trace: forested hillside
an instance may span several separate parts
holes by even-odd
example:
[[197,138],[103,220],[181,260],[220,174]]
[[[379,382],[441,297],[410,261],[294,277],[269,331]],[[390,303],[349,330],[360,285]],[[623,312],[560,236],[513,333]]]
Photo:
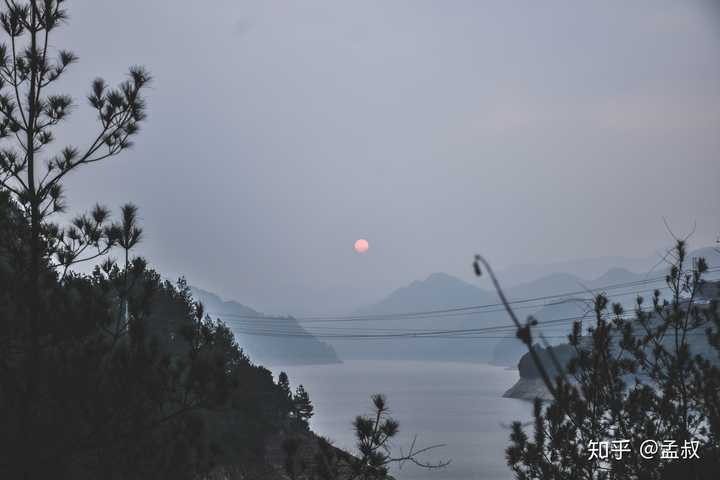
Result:
[[[144,67],[130,67],[126,79],[114,88],[100,78],[93,79],[86,99],[96,123],[86,131],[86,144],[78,147],[67,143],[55,148],[56,134],[68,131],[57,127],[67,119],[75,103],[58,82],[79,57],[55,46],[55,31],[68,23],[69,15],[62,0],[7,2],[0,8],[0,22],[5,37],[0,44],[0,314],[0,479],[138,480],[143,479],[278,478],[387,478],[388,464],[415,459],[413,450],[395,458],[386,442],[398,433],[398,423],[388,416],[384,396],[373,397],[374,416],[355,418],[358,442],[365,447],[355,456],[339,451],[310,431],[309,422],[315,411],[309,393],[281,371],[276,381],[272,373],[249,357],[226,324],[211,317],[183,278],[173,284],[135,252],[146,236],[136,205],[124,203],[115,219],[109,208],[96,204],[85,213],[72,216],[67,213],[66,177],[127,151],[148,115],[145,94],[153,78]],[[336,360],[332,350],[316,341],[313,360]]]

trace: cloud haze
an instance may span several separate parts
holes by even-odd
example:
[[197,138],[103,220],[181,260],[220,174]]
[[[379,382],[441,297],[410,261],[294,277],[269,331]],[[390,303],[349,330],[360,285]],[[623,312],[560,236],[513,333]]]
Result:
[[[244,1],[184,2],[167,0],[107,2],[85,0],[71,3],[72,19],[56,46],[74,48],[81,59],[66,84],[81,104],[88,82],[98,74],[115,81],[129,64],[144,63],[155,75],[147,126],[132,153],[74,176],[68,186],[70,206],[79,210],[99,200],[114,207],[129,199],[139,204],[147,236],[141,252],[164,273],[187,276],[190,282],[266,311],[331,311],[351,309],[436,270],[467,276],[472,253],[482,251],[499,266],[609,255],[645,256],[668,242],[662,216],[679,232],[688,232],[697,221],[696,245],[713,243],[720,229],[717,207],[720,203],[720,10],[707,1],[510,2],[370,1]],[[79,139],[90,122],[86,108],[79,108],[69,137]],[[352,250],[356,238],[368,238],[371,251],[361,256]]]

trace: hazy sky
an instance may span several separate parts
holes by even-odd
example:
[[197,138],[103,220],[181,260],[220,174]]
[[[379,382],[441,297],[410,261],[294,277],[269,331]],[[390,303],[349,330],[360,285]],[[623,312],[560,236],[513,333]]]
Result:
[[[72,48],[81,58],[64,84],[79,102],[69,137],[84,138],[93,126],[83,99],[90,81],[99,74],[115,83],[129,64],[145,64],[156,77],[149,99],[149,118],[134,150],[110,162],[84,170],[67,182],[70,207],[79,211],[98,201],[115,207],[130,199],[139,205],[147,236],[140,252],[167,276],[186,275],[190,282],[266,311],[330,311],[358,306],[437,270],[467,277],[473,253],[484,252],[498,267],[606,255],[647,256],[669,242],[662,217],[680,234],[697,222],[694,245],[713,244],[720,230],[720,8],[712,1],[355,1],[274,1],[85,0],[67,2],[72,21],[54,41],[55,47]],[[362,256],[352,251],[353,242],[362,236],[370,240],[370,251]]]

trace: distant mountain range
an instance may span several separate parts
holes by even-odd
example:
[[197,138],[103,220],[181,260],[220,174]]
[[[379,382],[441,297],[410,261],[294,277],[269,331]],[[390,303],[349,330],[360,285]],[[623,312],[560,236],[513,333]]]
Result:
[[546,264],[534,264],[514,265],[501,270],[497,273],[500,280],[504,285],[512,286],[533,281],[555,272],[561,272],[585,279],[596,278],[602,275],[611,267],[644,273],[649,271],[658,261],[658,256],[654,255],[643,258],[629,258],[617,256],[610,256],[554,262]]
[[407,286],[399,288],[375,304],[359,309],[356,313],[363,315],[370,314],[382,314],[412,312],[456,307],[496,301],[498,297],[493,293],[487,292],[462,280],[444,273],[433,273],[424,280],[413,282]]
[[[341,323],[300,324],[294,317],[267,316],[239,302],[222,300],[217,294],[193,287],[193,296],[204,303],[207,312],[214,318],[220,318],[233,328],[240,345],[255,363],[275,365],[338,363],[342,359],[417,359],[441,361],[485,362],[513,367],[526,350],[512,329],[474,336],[443,335],[430,337],[412,336],[418,332],[444,330],[461,330],[512,325],[496,294],[445,273],[433,273],[424,279],[399,288],[372,305],[359,309]],[[661,265],[648,273],[655,262],[646,260],[641,274],[608,264],[602,274],[590,280],[572,273],[556,272],[510,286],[504,290],[510,301],[534,300],[513,305],[522,321],[531,314],[541,323],[535,333],[542,333],[551,345],[563,343],[573,320],[588,313],[589,291],[605,290],[612,302],[620,302],[631,309],[637,293],[649,297],[654,288],[662,288],[666,267]],[[692,252],[688,258],[704,256],[711,267],[720,267],[720,254],[717,249],[709,247]],[[329,344],[313,336],[325,333],[330,329],[336,334],[341,324],[343,333],[351,332],[350,338],[334,338]],[[573,271],[585,269],[600,271],[594,261],[579,261],[579,266],[560,264]],[[477,305],[491,305],[480,312],[463,310],[429,314],[423,312],[454,309]],[[534,272],[540,271],[541,267],[533,266]],[[515,278],[524,277],[516,271]]]
[[[512,324],[506,313],[500,306],[486,308],[481,313],[462,311],[423,315],[397,315],[401,313],[425,312],[477,305],[497,304],[499,300],[495,292],[486,290],[444,273],[434,273],[425,278],[398,289],[374,304],[356,311],[357,316],[365,317],[351,323],[357,332],[369,334],[385,331],[390,331],[408,335],[425,330],[460,330]],[[661,265],[651,272],[647,272],[654,266],[648,261],[649,266],[641,274],[607,264],[604,274],[590,280],[568,273],[558,272],[506,288],[505,293],[511,301],[543,297],[552,297],[515,306],[516,312],[523,320],[529,315],[535,316],[541,323],[548,320],[569,319],[537,329],[553,344],[561,343],[569,332],[572,319],[587,313],[588,305],[581,300],[591,297],[590,291],[605,290],[612,301],[621,303],[631,309],[638,294],[649,297],[655,288],[663,288],[666,266]],[[488,362],[503,365],[516,365],[525,348],[512,331],[474,338],[465,336],[421,337],[406,336],[381,339],[357,340],[333,339],[332,344],[343,359],[422,359],[426,360]],[[720,253],[713,247],[693,251],[688,258],[704,256],[711,267],[720,267]]]
[[215,294],[196,287],[191,287],[193,297],[204,304],[205,311],[214,319],[221,319],[232,329],[239,345],[255,364],[270,365],[324,364],[341,363],[333,347],[313,337],[292,317],[268,317],[236,301],[225,301]]

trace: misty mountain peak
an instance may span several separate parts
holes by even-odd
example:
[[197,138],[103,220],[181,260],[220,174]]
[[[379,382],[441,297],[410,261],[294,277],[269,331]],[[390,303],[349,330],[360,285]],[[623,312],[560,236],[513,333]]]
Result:
[[615,283],[620,283],[634,280],[637,275],[624,268],[615,267],[610,269],[604,274],[597,278],[595,282],[601,285],[609,285]]
[[470,286],[470,285],[454,276],[441,272],[436,272],[429,275],[422,283],[428,284],[439,285],[447,284],[460,285],[460,284]]
[[437,272],[431,274],[423,280],[416,280],[405,286],[397,289],[375,304],[359,310],[358,313],[379,313],[402,312],[471,305],[495,300],[495,296],[473,285],[446,273]]
[[207,312],[216,315],[222,313],[232,312],[236,314],[249,315],[260,315],[260,313],[249,307],[233,300],[225,300],[215,293],[193,286],[191,286],[191,291],[194,299],[203,303]]

